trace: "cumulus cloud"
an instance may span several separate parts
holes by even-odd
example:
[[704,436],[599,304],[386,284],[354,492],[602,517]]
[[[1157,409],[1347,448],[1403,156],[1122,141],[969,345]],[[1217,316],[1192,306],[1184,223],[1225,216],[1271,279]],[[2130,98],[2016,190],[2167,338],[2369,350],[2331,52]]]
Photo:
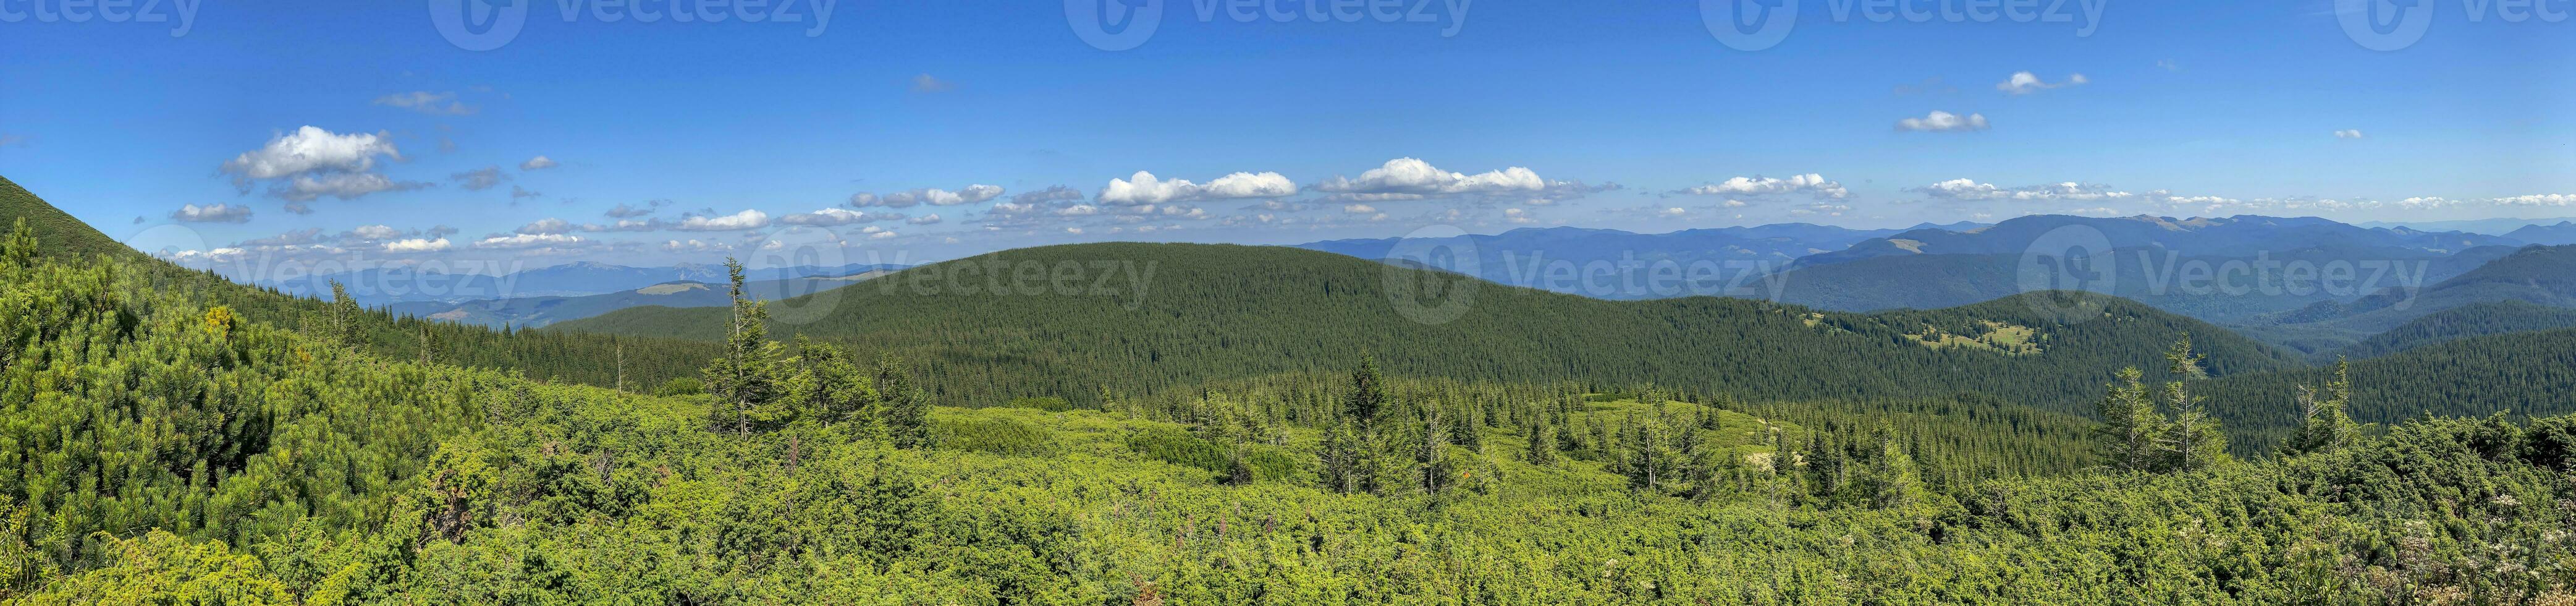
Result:
[[489,166],[479,169],[451,174],[449,179],[458,183],[460,187],[468,191],[480,191],[492,188],[509,179],[508,175],[504,174],[498,166]]
[[1093,198],[1101,204],[1129,206],[1191,201],[1280,197],[1297,194],[1298,186],[1277,172],[1236,172],[1218,178],[1203,185],[1182,179],[1163,180],[1146,171],[1138,171],[1126,179],[1113,179]]
[[512,203],[516,204],[519,200],[524,199],[542,197],[542,193],[529,190],[519,186],[513,185],[511,193]]
[[1343,212],[1347,214],[1374,214],[1380,211],[1374,207],[1366,204],[1350,204],[1343,206]]
[[373,105],[402,108],[433,115],[470,115],[476,112],[476,108],[456,101],[456,94],[451,92],[416,91],[386,95],[373,100]]
[[2033,201],[2056,200],[2096,200],[2138,197],[2130,192],[2116,191],[2102,185],[2066,182],[2007,188],[1964,178],[1948,180],[1908,190],[1936,198],[1960,200],[2014,200]]
[[544,155],[539,155],[520,163],[519,168],[523,171],[531,171],[552,168],[559,166],[558,162]]
[[991,200],[1000,196],[1005,190],[1000,186],[976,184],[953,191],[934,188],[924,188],[886,194],[882,195],[862,192],[851,196],[847,205],[856,208],[880,207],[905,208],[922,204],[934,206],[950,206],[977,203]]
[[274,183],[274,195],[295,202],[309,201],[326,194],[348,200],[372,193],[421,188],[427,184],[400,182],[372,172],[378,158],[403,159],[387,132],[338,134],[313,126],[304,126],[293,132],[277,135],[261,148],[242,153],[218,166],[219,172],[230,175],[235,186],[246,194],[258,180]]
[[514,233],[523,234],[559,234],[568,233],[574,230],[576,226],[560,218],[546,218],[525,225],[517,229]]
[[201,207],[193,204],[188,204],[170,214],[172,220],[182,222],[220,223],[245,223],[252,217],[253,211],[246,206],[229,205],[219,203]]
[[1377,168],[1366,171],[1356,178],[1337,177],[1317,185],[1317,189],[1328,192],[1358,194],[1396,194],[1420,196],[1544,191],[1551,185],[1528,168],[1513,167],[1472,175],[1441,170],[1422,160],[1408,157],[1390,160]]
[[923,216],[908,218],[905,222],[912,225],[931,225],[941,223],[943,220],[939,214],[928,214]]
[[900,219],[904,215],[892,213],[870,213],[839,208],[824,208],[813,212],[787,215],[777,218],[780,224],[822,227],[841,226],[869,222]]
[[1054,185],[1042,190],[1024,192],[1013,196],[1011,202],[1022,204],[1035,204],[1044,202],[1082,200],[1086,196],[1083,192],[1064,185]]
[[[272,194],[280,198],[296,202],[308,202],[327,195],[343,200],[353,200],[373,193],[414,190],[430,187],[427,183],[397,181],[378,173],[324,173],[303,175],[292,178],[289,183],[275,189]],[[290,212],[297,208],[290,204]]]
[[432,239],[414,238],[383,243],[382,250],[389,253],[412,253],[435,252],[447,250],[450,246],[449,240],[442,238]]
[[1934,110],[1924,117],[1901,119],[1896,126],[1896,130],[1915,132],[1963,132],[1987,130],[1990,126],[1987,120],[1982,114],[1972,113],[1966,116],[1961,116],[1938,110]]
[[771,218],[765,213],[758,210],[745,210],[732,215],[720,216],[690,216],[670,228],[682,231],[730,231],[756,229],[768,226]]
[[245,152],[219,166],[219,170],[240,179],[276,179],[323,171],[358,172],[372,169],[377,156],[401,159],[400,154],[385,132],[338,134],[313,126],[304,126],[294,132],[277,136],[260,149]]
[[1672,192],[1693,195],[1738,196],[1755,196],[1798,193],[1805,193],[1821,198],[1846,198],[1850,196],[1849,192],[1837,182],[1828,180],[1815,172],[1786,178],[1752,177],[1737,176],[1720,183],[1699,186]]
[[524,249],[542,247],[556,247],[582,244],[586,239],[572,235],[557,233],[522,233],[510,235],[489,237],[476,243],[474,247],[482,249]]
[[2031,72],[2025,71],[2014,72],[2005,82],[1997,84],[1997,89],[2006,93],[2016,95],[2028,94],[2042,90],[2087,84],[2089,81],[2082,73],[2072,74],[2067,81],[2056,83],[2047,83]]
[[2332,133],[2335,138],[2342,139],[2359,139],[2364,138],[2364,134],[2360,131],[2356,129],[2346,129],[2342,130],[2337,130]]

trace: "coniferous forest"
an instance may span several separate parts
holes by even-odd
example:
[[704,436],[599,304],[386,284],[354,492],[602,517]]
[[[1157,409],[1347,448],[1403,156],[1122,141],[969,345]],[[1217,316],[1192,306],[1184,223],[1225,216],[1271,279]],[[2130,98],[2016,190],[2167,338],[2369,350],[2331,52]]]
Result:
[[[2160,334],[2142,362],[2100,369],[2086,405],[1899,374],[1870,393],[1760,392],[1705,385],[1455,372],[1363,354],[1338,368],[1282,368],[1234,377],[1182,372],[1076,399],[1042,389],[962,399],[951,362],[923,363],[913,351],[781,333],[763,302],[737,297],[707,341],[663,341],[461,328],[388,317],[348,302],[291,300],[130,256],[55,249],[22,221],[0,250],[0,462],[0,601],[16,604],[1337,604],[1341,603],[1654,604],[2569,604],[2576,590],[2576,415],[2395,416],[2386,403],[2416,384],[2443,384],[2382,359],[2541,354],[2556,332],[2517,337],[2528,351],[2468,340],[2332,367],[2213,374],[2235,342],[2210,334]],[[2449,390],[2468,408],[2494,393]]]

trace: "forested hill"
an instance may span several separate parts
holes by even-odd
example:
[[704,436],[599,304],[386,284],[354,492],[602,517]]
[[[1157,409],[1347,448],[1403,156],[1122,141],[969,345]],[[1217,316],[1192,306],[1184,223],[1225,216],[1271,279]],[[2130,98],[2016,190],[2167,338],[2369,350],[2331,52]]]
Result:
[[[2392,423],[2428,414],[2441,417],[2481,417],[2501,412],[2540,416],[2576,413],[2576,329],[2557,329],[2466,338],[2417,347],[2386,356],[2350,361],[2355,393],[2349,414],[2361,422]],[[2273,444],[2299,422],[2299,409],[2279,404],[2294,401],[2296,385],[2324,385],[2331,376],[2327,368],[2306,368],[2219,378],[2199,388],[2240,444]]]
[[[1644,383],[1758,399],[1920,395],[1979,392],[2063,410],[2088,410],[2116,369],[2133,365],[2160,369],[2162,348],[2186,332],[2196,336],[2220,374],[2295,366],[2290,356],[2199,322],[2120,300],[2104,300],[2062,325],[2046,303],[2017,298],[1953,309],[1868,315],[1822,312],[1764,302],[1706,297],[1643,301],[1609,301],[1517,288],[1302,249],[1221,245],[1108,243],[1022,249],[917,268],[855,287],[774,303],[776,333],[840,342],[858,350],[897,351],[944,377],[945,401],[969,406],[1023,396],[1059,396],[1086,403],[1104,389],[1130,394],[1199,384],[1210,379],[1343,369],[1372,354],[1393,374],[1521,381],[1572,380],[1607,386]],[[726,309],[637,308],[555,326],[554,330],[714,339],[723,336]],[[1070,291],[1040,284],[995,297],[986,276],[1030,269],[1043,279],[1064,268]],[[1438,308],[1448,293],[1468,302],[1452,321],[1436,324],[1410,320],[1405,309]],[[1397,303],[1410,283],[1457,289],[1412,306]]]
[[25,218],[34,234],[44,245],[44,254],[66,258],[86,258],[99,254],[140,256],[136,252],[67,213],[49,204],[4,176],[0,176],[0,230],[6,230],[17,218]]
[[716,348],[704,343],[662,339],[503,331],[395,316],[384,312],[352,310],[342,313],[327,301],[288,296],[272,290],[238,284],[218,275],[148,258],[0,176],[0,233],[23,218],[41,243],[42,256],[75,262],[105,255],[119,257],[160,290],[178,293],[209,306],[222,305],[247,318],[295,330],[318,330],[325,324],[340,325],[353,334],[353,343],[382,358],[431,361],[522,374],[530,379],[567,381],[614,388],[622,378],[629,388],[655,385],[673,378],[694,377]]

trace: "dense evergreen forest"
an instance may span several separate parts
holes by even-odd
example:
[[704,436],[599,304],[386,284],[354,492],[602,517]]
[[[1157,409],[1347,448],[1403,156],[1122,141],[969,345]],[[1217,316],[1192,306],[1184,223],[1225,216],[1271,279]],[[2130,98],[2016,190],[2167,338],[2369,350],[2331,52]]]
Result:
[[[1748,300],[1707,297],[1645,301],[1606,301],[1515,287],[1300,249],[1219,245],[1110,243],[1020,249],[911,269],[862,285],[780,303],[821,312],[778,331],[859,349],[898,351],[947,379],[939,396],[960,403],[995,404],[1022,397],[1057,397],[1092,406],[1102,392],[1141,393],[1190,388],[1205,381],[1341,369],[1373,355],[1392,374],[1516,382],[1580,381],[1599,386],[1652,382],[1687,391],[1759,400],[1892,397],[1930,393],[1978,393],[2067,412],[2083,411],[2116,367],[2155,364],[2162,342],[2184,333],[2200,335],[2220,375],[2300,366],[2294,357],[2200,322],[2117,299],[2041,293],[1953,309],[1863,314],[1834,313]],[[560,331],[718,340],[725,336],[725,308],[637,308],[553,326]],[[1072,268],[1082,275],[1073,289],[1038,288],[994,296],[984,284],[1012,268]],[[1463,312],[1445,323],[1417,322],[1406,315],[1414,283],[1451,289],[1421,306],[1464,300]]]
[[2208,411],[2207,357],[2186,341],[2097,387],[2093,421],[1935,389],[1871,400],[1754,401],[1639,383],[1609,389],[1566,382],[1429,380],[1385,372],[1365,356],[1340,369],[1265,376],[1100,400],[1096,410],[1041,396],[972,409],[937,406],[946,376],[872,350],[770,338],[767,305],[744,300],[719,317],[728,336],[663,396],[536,380],[377,350],[367,316],[338,301],[289,327],[242,313],[204,292],[160,287],[149,260],[57,261],[23,228],[0,245],[0,404],[8,412],[0,449],[0,601],[16,604],[779,604],[1901,603],[2554,604],[2576,600],[2576,417],[2427,419],[2371,431],[2345,415],[2372,370],[2356,365],[2284,401],[2301,419],[2275,458],[2239,460]]

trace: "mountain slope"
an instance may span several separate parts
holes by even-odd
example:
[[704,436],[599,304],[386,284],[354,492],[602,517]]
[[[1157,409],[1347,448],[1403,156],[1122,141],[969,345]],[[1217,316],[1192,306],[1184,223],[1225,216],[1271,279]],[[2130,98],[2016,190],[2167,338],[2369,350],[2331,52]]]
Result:
[[1861,242],[1845,250],[1809,256],[1800,261],[1806,265],[1827,264],[1884,256],[1963,254],[1982,255],[2021,254],[2045,237],[2075,234],[2089,239],[2097,235],[2111,249],[2154,249],[2176,251],[2191,257],[2252,257],[2265,252],[2277,257],[2308,248],[2345,251],[2412,251],[2446,255],[2481,246],[2520,245],[2520,241],[2464,232],[2424,232],[2406,228],[2367,229],[2315,217],[2280,218],[2247,215],[2223,218],[2177,218],[2148,216],[2105,218],[2058,215],[2033,215],[2006,220],[1991,226],[1971,230],[1921,229]]
[[[555,296],[473,300],[457,302],[416,301],[392,304],[384,308],[391,313],[445,322],[493,327],[518,327],[537,328],[564,321],[587,318],[622,309],[646,306],[658,306],[675,308],[728,306],[731,301],[727,285],[692,281],[678,281],[613,293],[581,296]],[[795,278],[746,282],[745,293],[756,300],[781,299],[849,286],[888,273],[878,270],[844,276]]]
[[[425,357],[441,363],[519,373],[532,378],[560,380],[602,386],[617,386],[621,377],[629,388],[653,385],[675,378],[696,376],[716,349],[707,343],[651,338],[617,338],[545,333],[507,333],[476,327],[397,318],[379,311],[360,311],[346,320],[358,347],[383,358],[412,360]],[[238,284],[209,272],[188,269],[143,255],[109,238],[6,179],[0,177],[0,231],[24,216],[38,235],[42,250],[50,256],[109,254],[160,290],[176,293],[207,306],[224,306],[239,316],[293,330],[322,331],[338,323],[328,302],[285,295],[268,289]]]
[[[991,404],[1019,396],[1052,395],[1090,402],[1103,388],[1130,393],[1191,386],[1215,378],[1348,369],[1364,356],[1376,356],[1391,373],[1464,379],[1573,380],[1613,385],[1652,382],[1677,388],[1761,397],[1833,397],[1974,391],[2071,410],[2087,409],[2113,371],[2126,365],[2158,366],[2163,346],[2187,331],[2199,336],[2220,373],[2293,366],[2293,358],[2205,324],[2123,301],[2107,301],[2061,325],[2037,298],[2013,298],[1965,308],[1873,316],[1820,312],[1763,302],[1707,297],[1645,301],[1607,301],[1512,287],[1301,249],[1215,245],[1109,243],[1021,249],[907,270],[862,286],[776,303],[812,314],[807,321],[773,327],[773,334],[843,341],[859,350],[894,350],[926,362],[966,396]],[[710,339],[719,338],[727,309],[636,308],[557,325],[550,330]],[[997,268],[1096,267],[1121,268],[1101,284],[1084,275],[1071,291],[1020,288],[1008,296],[985,296],[981,284]],[[1471,301],[1448,323],[1417,323],[1398,302],[1414,284]],[[2016,343],[2036,344],[2038,353],[2016,356]]]
[[[1296,247],[1376,260],[1422,256],[1419,252],[1446,249],[1444,256],[1473,254],[1474,270],[1455,260],[1441,265],[1502,284],[1609,299],[1629,300],[1705,295],[1765,298],[1768,294],[1747,286],[1746,278],[1766,274],[1798,258],[1825,251],[1840,250],[1866,239],[1893,234],[1902,230],[1863,230],[1799,223],[1686,230],[1652,234],[1567,227],[1515,229],[1501,234],[1426,238],[1349,239],[1306,243]],[[1657,271],[1668,271],[1672,278],[1656,278]],[[1950,227],[1969,228],[1976,224],[1955,224]],[[1936,228],[1928,223],[1915,229]]]
[[2427,315],[2343,349],[2337,354],[2357,358],[2376,357],[2427,345],[2470,337],[2576,327],[2576,309],[2544,306],[2522,301],[2501,301],[2469,304]]
[[[2527,416],[2554,415],[2576,412],[2576,328],[2473,337],[2427,345],[2376,358],[2352,360],[2351,374],[2356,394],[2349,413],[2360,422],[2391,423],[2427,415],[2476,418],[2505,411]],[[2327,368],[2312,367],[2217,378],[2196,389],[2195,394],[2207,397],[2237,444],[2274,444],[2302,418],[2295,399],[2296,385],[2321,386],[2331,379]]]
[[[325,298],[331,296],[330,281],[345,283],[350,296],[368,307],[422,302],[464,304],[509,299],[573,298],[631,291],[674,282],[721,283],[728,278],[722,265],[684,264],[667,267],[633,267],[593,262],[580,262],[495,275],[450,271],[440,266],[375,268],[317,276],[299,276],[266,284],[289,295]],[[861,263],[833,266],[797,266],[747,270],[746,277],[757,282],[819,277],[840,277],[902,268],[902,265]],[[409,305],[406,310],[424,309],[418,305]]]
[[2471,270],[2415,291],[2391,288],[2349,302],[2325,301],[2249,321],[2245,329],[2275,342],[2299,344],[2300,349],[2319,351],[2337,349],[2435,313],[2474,304],[2518,301],[2546,307],[2576,308],[2576,246],[2528,246]]
[[16,219],[24,218],[44,246],[43,251],[50,256],[79,259],[102,254],[120,256],[140,256],[131,249],[76,218],[52,206],[4,176],[0,176],[0,232],[5,232]]
[[2535,224],[2522,227],[2506,234],[2505,237],[2516,239],[2530,244],[2543,245],[2563,245],[2576,244],[2576,221],[2562,221],[2555,224]]

